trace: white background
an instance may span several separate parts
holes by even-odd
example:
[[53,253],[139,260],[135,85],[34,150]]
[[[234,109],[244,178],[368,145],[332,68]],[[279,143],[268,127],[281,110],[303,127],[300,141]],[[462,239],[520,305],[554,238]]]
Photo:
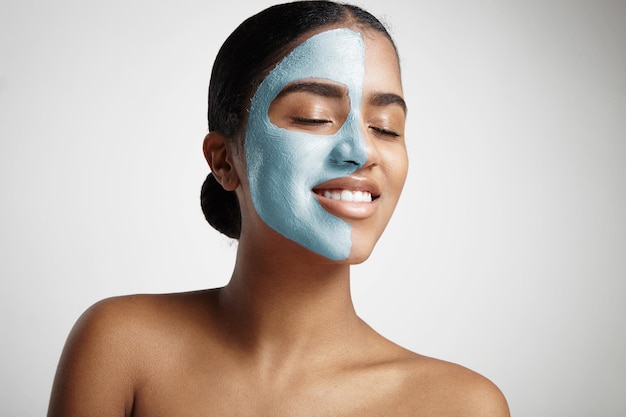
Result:
[[[397,214],[369,262],[354,268],[354,298],[359,313],[384,335],[419,353],[458,362],[488,376],[505,392],[514,416],[577,417],[626,416],[626,1],[444,1],[364,0],[358,3],[388,21],[401,53],[406,97],[410,107],[407,137],[411,161],[409,177]],[[212,60],[225,37],[245,18],[271,4],[265,1],[133,0],[86,1],[2,0],[0,7],[0,355],[0,416],[44,416],[58,357],[71,326],[85,308],[103,297],[130,293],[182,291],[224,285],[231,271],[235,245],[205,224],[198,204],[199,187],[208,171],[200,149],[205,130],[206,92]]]

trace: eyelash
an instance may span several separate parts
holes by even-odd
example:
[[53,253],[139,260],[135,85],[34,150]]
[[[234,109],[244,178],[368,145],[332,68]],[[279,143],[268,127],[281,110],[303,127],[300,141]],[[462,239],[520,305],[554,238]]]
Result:
[[388,130],[383,128],[381,128],[374,126],[369,126],[369,128],[380,134],[391,137],[396,138],[400,136],[399,134],[393,131]]
[[313,119],[297,117],[292,117],[293,122],[304,124],[310,124],[317,125],[331,123],[331,121],[326,119]]
[[[333,121],[325,119],[314,119],[297,117],[293,117],[292,120],[297,123],[303,124],[320,125],[330,123]],[[393,131],[378,127],[374,126],[369,126],[369,128],[376,132],[385,136],[389,136],[395,138],[399,137],[400,135]]]

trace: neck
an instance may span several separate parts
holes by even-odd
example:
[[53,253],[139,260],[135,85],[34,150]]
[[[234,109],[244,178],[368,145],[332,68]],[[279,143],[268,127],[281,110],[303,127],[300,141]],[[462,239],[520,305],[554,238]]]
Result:
[[317,255],[297,256],[297,251],[269,250],[262,245],[252,247],[244,241],[240,241],[235,269],[229,284],[220,291],[220,307],[223,313],[222,317],[228,317],[228,334],[239,347],[254,353],[278,357],[288,355],[305,356],[327,346],[345,343],[355,331],[362,328],[362,323],[355,313],[350,292],[350,265],[321,260]]

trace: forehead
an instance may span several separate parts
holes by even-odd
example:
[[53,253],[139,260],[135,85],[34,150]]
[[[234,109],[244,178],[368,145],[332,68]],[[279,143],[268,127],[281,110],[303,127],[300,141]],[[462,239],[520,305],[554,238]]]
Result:
[[364,74],[365,45],[361,33],[345,28],[338,28],[325,31],[314,35],[307,39],[290,52],[268,75],[258,88],[254,98],[273,99],[286,84],[298,80],[309,78],[327,79],[344,84],[351,90],[359,89],[362,85]]

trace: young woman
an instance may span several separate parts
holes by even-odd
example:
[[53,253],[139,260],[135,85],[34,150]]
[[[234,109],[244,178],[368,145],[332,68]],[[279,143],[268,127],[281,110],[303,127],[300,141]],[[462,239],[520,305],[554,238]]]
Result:
[[404,139],[405,109],[397,53],[392,39],[378,20],[358,7],[320,1],[276,5],[246,20],[226,41],[215,60],[209,91],[209,132],[204,141],[204,152],[212,173],[202,188],[202,204],[207,220],[220,231],[239,240],[236,262],[229,284],[222,288],[188,293],[118,297],[101,301],[85,312],[72,330],[61,359],[52,392],[48,416],[441,416],[508,416],[508,408],[500,391],[488,379],[460,366],[418,355],[382,338],[355,314],[350,293],[350,265],[366,260],[388,222],[403,188],[408,164]]

